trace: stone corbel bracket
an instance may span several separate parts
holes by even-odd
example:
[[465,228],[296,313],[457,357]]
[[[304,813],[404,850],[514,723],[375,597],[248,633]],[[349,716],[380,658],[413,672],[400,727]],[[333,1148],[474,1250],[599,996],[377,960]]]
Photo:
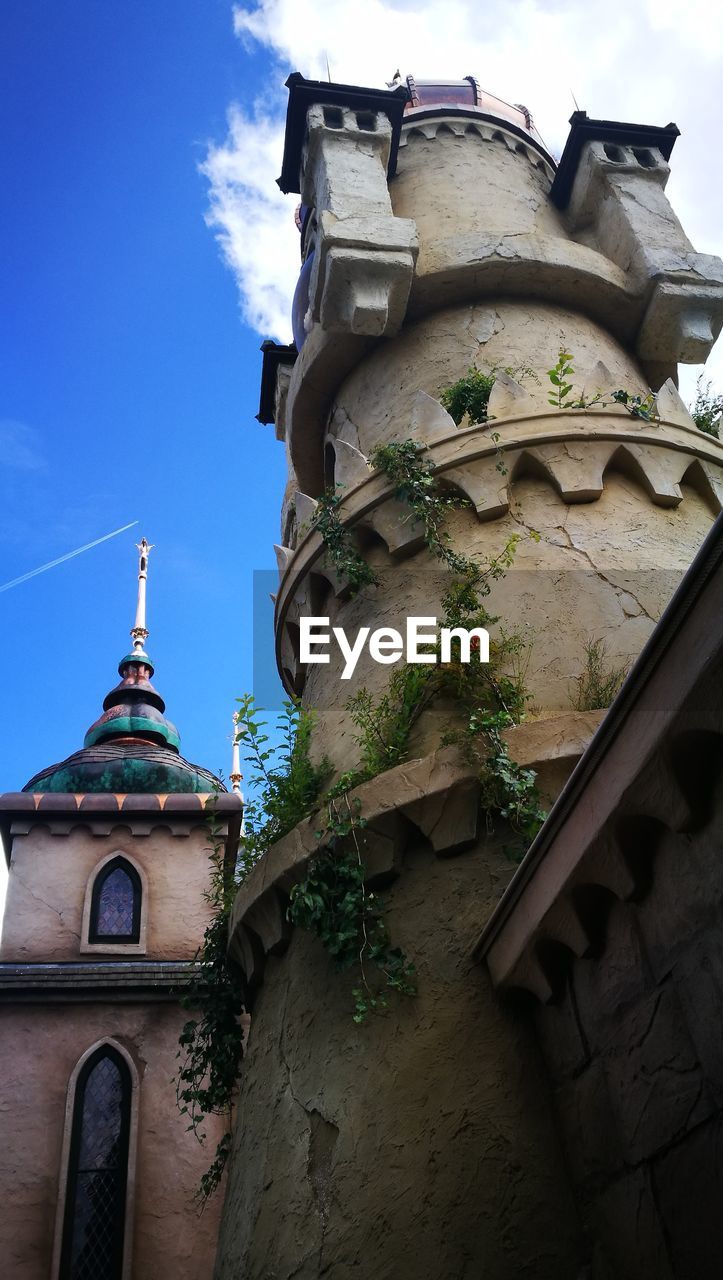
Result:
[[685,233],[664,192],[671,169],[667,163],[677,131],[674,125],[663,129],[586,120],[582,112],[572,118],[573,126],[552,191],[553,200],[566,211],[572,233],[582,236],[629,276],[644,301],[636,336],[637,354],[648,369],[669,367],[676,363],[704,363],[723,325],[723,263],[718,257],[697,253]]
[[[402,764],[351,792],[348,800],[354,812],[357,806],[366,823],[360,835],[360,848],[368,880],[372,883],[388,883],[401,873],[403,853],[410,839],[426,838],[437,855],[444,858],[462,852],[477,842],[480,817],[479,780],[473,767],[463,762],[456,749],[447,747],[427,757]],[[232,909],[229,927],[229,954],[241,969],[250,992],[261,983],[267,954],[281,954],[288,945],[292,929],[286,916],[290,889],[303,878],[310,860],[325,848],[317,836],[319,818],[305,821],[271,847],[241,886]]]
[[[625,470],[645,488],[653,504],[674,508],[681,502],[683,481],[700,491],[715,512],[723,509],[723,444],[697,430],[672,384],[663,388],[658,399],[661,420],[645,422],[618,408],[527,414],[493,421],[495,440],[490,438],[490,423],[459,430],[439,403],[420,391],[413,411],[412,436],[427,444],[427,455],[440,478],[469,498],[479,520],[488,521],[505,515],[510,506],[510,486],[526,473],[545,477],[565,504],[588,503],[602,495],[607,469]],[[347,586],[328,563],[322,538],[309,521],[315,502],[304,494],[296,494],[297,512],[308,513],[296,548],[278,548],[280,582],[275,615],[277,664],[287,691],[297,696],[303,688],[306,670],[299,664],[298,618],[311,613],[310,574],[327,580],[336,595],[343,595]],[[337,447],[337,479],[347,486],[338,513],[345,527],[371,530],[384,540],[391,557],[398,560],[417,552],[423,540],[407,509],[398,503],[384,474],[370,471],[362,454],[342,440]],[[508,380],[499,387],[496,409],[520,403]]]
[[[723,657],[720,622],[723,611],[723,530],[716,524],[616,700],[483,931],[475,954],[486,963],[496,986],[529,991],[546,1004],[560,998],[575,958],[599,956],[605,947],[605,923],[612,900],[641,903],[656,880],[658,861],[668,849],[667,876],[681,876],[688,887],[691,876],[701,875],[700,892],[706,899],[706,881],[685,843],[676,843],[676,833],[696,833],[720,813],[720,776],[723,765],[723,735],[720,730]],[[671,954],[677,939],[672,931],[665,941]]]
[[316,210],[316,234],[311,248],[314,254],[309,296],[309,321],[318,322],[326,332],[345,332],[369,338],[395,335],[404,320],[418,247],[415,222],[393,216],[387,183],[387,172],[392,142],[392,126],[384,112],[352,109],[344,106],[314,104],[307,110],[307,130],[302,159],[301,188],[302,202]]

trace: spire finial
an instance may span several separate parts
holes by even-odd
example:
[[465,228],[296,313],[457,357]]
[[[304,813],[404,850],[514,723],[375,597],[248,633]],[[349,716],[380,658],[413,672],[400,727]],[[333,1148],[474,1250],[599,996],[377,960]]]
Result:
[[233,734],[232,743],[232,766],[230,774],[230,779],[233,792],[240,794],[241,788],[242,774],[240,770],[240,752],[239,743],[244,731],[240,725],[238,719],[238,712],[232,715]]
[[138,591],[135,624],[130,633],[133,640],[134,652],[142,653],[149,633],[146,627],[146,593],[147,571],[149,553],[153,548],[153,544],[149,544],[146,539],[142,538],[140,543],[136,544],[139,554]]

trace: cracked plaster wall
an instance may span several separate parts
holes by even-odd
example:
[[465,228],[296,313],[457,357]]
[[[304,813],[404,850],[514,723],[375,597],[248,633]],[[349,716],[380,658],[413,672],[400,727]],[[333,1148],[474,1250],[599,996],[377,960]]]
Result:
[[498,300],[437,311],[404,329],[397,339],[381,345],[355,368],[339,389],[330,419],[330,433],[335,436],[349,419],[357,428],[359,449],[367,455],[377,443],[408,436],[414,397],[420,389],[434,397],[465,374],[472,363],[485,370],[495,366],[532,368],[540,381],[527,376],[522,383],[532,402],[525,412],[550,412],[547,370],[555,365],[561,346],[574,355],[575,386],[594,392],[592,372],[600,361],[608,368],[615,384],[637,392],[647,387],[639,365],[607,331],[585,316],[557,306],[530,301]]
[[[208,833],[203,827],[192,831],[186,836],[177,838],[159,829],[144,837],[134,837],[125,826],[109,836],[96,837],[86,830],[76,829],[68,836],[55,836],[38,824],[26,835],[14,836],[0,956],[5,961],[63,961],[80,959],[82,915],[87,883],[97,864],[110,853],[128,853],[144,870],[148,883],[146,955],[154,960],[192,959],[211,913],[202,895],[208,884]],[[93,956],[114,955],[112,947],[105,953],[94,947]]]
[[[602,496],[595,502],[566,505],[547,478],[521,474],[512,483],[510,514],[482,523],[469,510],[452,514],[447,522],[455,546],[481,561],[499,554],[511,534],[539,531],[542,542],[523,541],[518,548],[513,569],[494,588],[488,605],[507,630],[520,630],[531,648],[527,679],[534,714],[555,714],[571,710],[575,679],[583,670],[586,640],[603,638],[611,665],[628,665],[638,654],[711,525],[714,513],[706,500],[686,484],[683,500],[675,510],[654,505],[638,479],[609,469]],[[406,328],[397,338],[376,348],[342,384],[330,415],[329,432],[369,454],[377,443],[409,436],[414,396],[420,389],[435,397],[474,364],[484,369],[497,365],[530,366],[539,378],[524,377],[525,412],[550,413],[548,369],[554,365],[561,346],[574,353],[574,386],[595,392],[593,369],[602,361],[616,385],[638,392],[647,386],[637,363],[611,335],[589,318],[553,305],[499,300],[439,311]],[[441,615],[441,597],[449,578],[424,550],[396,564],[373,538],[364,552],[381,577],[379,585],[342,604],[330,593],[309,595],[315,604],[305,611],[327,614],[352,637],[360,626],[404,628],[407,615]],[[387,685],[391,669],[373,662],[366,648],[350,681],[340,680],[343,663],[337,645],[330,645],[330,665],[308,667],[303,701],[318,710],[321,730],[316,736],[339,770],[355,766],[359,755],[345,702],[363,684],[378,695]],[[437,706],[425,712],[411,742],[413,756],[435,748],[450,719],[450,709]],[[585,460],[585,438],[560,446],[570,457]],[[605,425],[603,415],[590,415],[590,442]],[[521,169],[519,158],[500,147],[489,155],[502,155]],[[532,184],[547,181],[537,169],[528,168]]]
[[[499,553],[512,533],[541,532],[539,544],[526,538],[519,544],[513,568],[492,589],[487,605],[507,631],[519,631],[530,650],[526,678],[533,716],[560,714],[572,710],[576,678],[583,671],[585,642],[594,636],[605,640],[610,665],[625,665],[638,655],[713,520],[711,510],[699,493],[685,485],[682,504],[674,509],[655,506],[635,479],[608,471],[601,499],[590,504],[565,505],[548,481],[531,476],[514,481],[510,514],[497,520],[481,523],[470,510],[455,512],[448,522],[454,545],[483,561]],[[398,564],[391,562],[385,548],[375,547],[366,554],[382,578],[378,587],[365,590],[352,601],[340,604],[330,592],[316,606],[354,637],[359,626],[404,628],[407,615],[441,616],[441,596],[451,577],[422,551]],[[329,666],[308,666],[303,700],[317,709],[320,727],[316,740],[341,771],[358,763],[358,749],[346,706],[347,699],[363,684],[377,696],[387,687],[391,668],[373,662],[366,647],[351,681],[341,681],[342,660],[338,647],[332,642]],[[409,750],[413,757],[435,748],[455,712],[439,705],[426,711],[415,729]]]
[[110,1005],[106,1002],[69,1005],[0,1005],[0,1072],[3,1083],[0,1105],[0,1183],[3,1187],[3,1212],[0,1216],[0,1255],[3,1273],[9,1280],[50,1280],[68,1080],[83,1051],[100,1039],[111,1036],[127,1049],[139,1072],[138,1146],[134,1195],[133,1280],[155,1280],[166,1275],[182,1280],[211,1280],[220,1202],[211,1202],[201,1218],[191,1210],[191,1199],[221,1132],[218,1119],[212,1116],[207,1124],[208,1142],[203,1148],[186,1129],[187,1120],[177,1111],[172,1077],[177,1068],[176,1054],[179,1031],[187,1015],[175,1005],[152,1004]]
[[396,175],[390,185],[394,216],[415,219],[420,243],[417,271],[421,275],[454,261],[473,239],[478,245],[517,234],[569,238],[562,217],[549,198],[550,180],[543,170],[508,147],[503,140],[482,140],[477,133],[456,137],[444,123],[431,140],[412,129],[406,130],[407,144],[399,149]]
[[353,975],[337,973],[318,941],[297,929],[284,957],[269,957],[256,1003],[242,1075],[215,1280],[309,1280],[320,1275],[337,1280],[356,1275],[384,1280],[514,1280],[577,1280],[579,1264],[577,1220],[560,1158],[532,1030],[505,1010],[493,994],[486,974],[469,957],[480,926],[507,882],[514,866],[490,837],[465,854],[439,859],[420,843],[410,845],[401,877],[385,892],[391,936],[418,965],[419,994],[413,999],[394,997],[389,1014],[357,1027],[351,1019]]

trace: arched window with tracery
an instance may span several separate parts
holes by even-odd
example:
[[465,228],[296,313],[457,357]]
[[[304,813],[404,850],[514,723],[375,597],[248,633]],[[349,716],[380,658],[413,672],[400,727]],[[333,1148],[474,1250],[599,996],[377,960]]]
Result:
[[123,1255],[130,1128],[132,1083],[129,1067],[121,1054],[112,1045],[103,1044],[90,1055],[80,1070],[75,1088],[68,1168],[59,1280],[121,1280],[123,1273]]
[[137,943],[140,937],[142,890],[140,878],[135,868],[121,855],[105,864],[98,873],[93,884],[91,900],[88,940],[92,943]]

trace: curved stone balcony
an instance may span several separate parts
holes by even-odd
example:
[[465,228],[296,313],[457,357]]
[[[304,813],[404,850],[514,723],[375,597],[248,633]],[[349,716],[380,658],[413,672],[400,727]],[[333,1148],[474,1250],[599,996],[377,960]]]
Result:
[[[624,471],[638,482],[654,506],[674,509],[682,501],[682,482],[699,491],[714,513],[723,507],[723,444],[698,430],[672,384],[665,384],[658,397],[659,420],[648,422],[633,417],[622,407],[526,413],[514,410],[529,408],[525,392],[508,375],[500,375],[493,389],[489,407],[495,421],[459,430],[441,405],[423,392],[417,394],[408,435],[426,446],[426,456],[441,481],[467,498],[480,521],[492,521],[509,513],[511,487],[521,475],[532,474],[548,481],[564,505],[596,502],[603,493],[608,470]],[[298,617],[314,612],[310,582],[313,576],[325,580],[337,597],[344,598],[349,589],[327,558],[323,540],[312,524],[316,501],[299,492],[294,498],[300,538],[296,548],[276,547],[280,579],[275,618],[277,664],[288,692],[299,694],[305,677],[298,659]],[[400,561],[418,551],[423,543],[421,530],[410,518],[409,511],[393,497],[391,485],[383,473],[370,471],[365,455],[344,440],[331,440],[335,453],[335,479],[345,493],[337,512],[345,528],[371,531],[382,540],[392,560]]]

